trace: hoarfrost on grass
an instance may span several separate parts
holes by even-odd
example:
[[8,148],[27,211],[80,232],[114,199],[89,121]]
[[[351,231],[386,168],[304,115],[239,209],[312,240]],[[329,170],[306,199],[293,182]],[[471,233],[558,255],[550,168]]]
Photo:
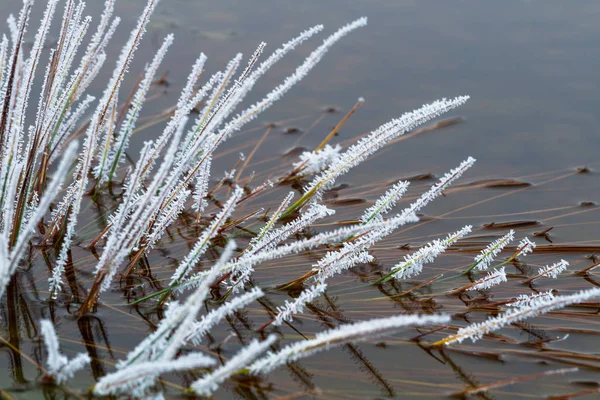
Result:
[[569,263],[565,260],[561,260],[551,265],[544,266],[538,270],[538,277],[546,276],[552,279],[557,279],[559,275],[563,272],[567,270]]
[[[181,351],[187,343],[198,344],[219,321],[264,296],[262,289],[249,287],[254,269],[261,263],[335,243],[313,267],[311,285],[293,300],[276,307],[275,326],[289,320],[326,291],[328,279],[360,263],[372,262],[371,247],[403,225],[418,221],[416,214],[473,164],[474,158],[467,159],[401,212],[385,219],[407,188],[408,182],[398,182],[363,213],[360,223],[298,238],[299,234],[335,212],[318,202],[324,192],[342,175],[403,133],[466,102],[468,96],[436,101],[384,124],[343,151],[338,143],[304,153],[296,165],[305,174],[316,174],[299,201],[302,210],[289,222],[281,222],[297,204],[290,206],[293,194],[288,194],[240,255],[228,230],[240,203],[274,184],[268,180],[246,192],[234,186],[229,197],[212,216],[209,212],[211,168],[220,146],[280,99],[310,72],[334,44],[351,32],[368,24],[365,17],[350,22],[327,37],[288,77],[253,105],[241,106],[260,78],[288,53],[323,29],[321,24],[299,33],[260,63],[266,44],[261,42],[245,63],[243,55],[237,53],[223,69],[200,83],[208,57],[198,54],[175,106],[163,116],[168,120],[158,138],[144,143],[137,158],[124,174],[120,168],[134,131],[141,128],[141,115],[161,64],[174,39],[167,34],[124,107],[120,103],[122,87],[159,0],[148,0],[111,70],[98,100],[86,92],[107,61],[107,47],[121,20],[113,16],[114,0],[107,0],[97,26],[85,47],[92,20],[84,15],[85,3],[66,0],[57,43],[45,68],[35,117],[31,125],[26,125],[32,89],[58,0],[49,0],[29,53],[25,54],[23,41],[33,1],[26,1],[18,19],[8,17],[9,36],[0,41],[0,101],[4,110],[0,117],[0,236],[0,291],[4,291],[19,266],[39,225],[42,245],[47,247],[58,235],[56,261],[50,266],[49,291],[51,300],[58,300],[67,287],[63,282],[66,268],[73,259],[71,254],[89,196],[94,200],[122,177],[122,193],[114,198],[117,204],[92,246],[103,240],[87,297],[80,303],[79,315],[90,313],[102,293],[112,288],[113,278],[130,262],[132,267],[159,245],[170,228],[191,208],[197,222],[210,221],[198,232],[190,251],[181,258],[160,301],[167,307],[154,330],[92,388],[95,394],[164,398],[156,386],[159,375],[214,365],[213,359],[199,352],[188,354]],[[253,341],[227,362],[193,383],[191,389],[208,396],[230,376],[246,370],[262,374],[282,364],[342,342],[360,340],[405,326],[446,323],[449,317],[409,315],[356,323],[316,335],[315,339],[297,342],[255,361],[275,340],[272,335],[262,342]],[[53,324],[45,319],[40,326],[48,352],[48,374],[60,384],[91,361],[83,352],[70,360],[60,353]],[[206,314],[201,311],[213,285],[224,285],[228,296],[244,291]],[[227,242],[217,260],[208,261],[209,250],[217,249],[213,242],[222,235]],[[466,233],[465,229],[437,243],[439,252]],[[195,289],[181,303],[171,298],[184,289]],[[219,186],[236,179],[234,169],[223,177]],[[77,155],[75,133],[82,132],[83,143]],[[61,160],[54,174],[48,174],[56,160]],[[207,270],[197,271],[199,265],[207,266]],[[422,262],[434,259],[431,253]]]
[[517,307],[517,308],[530,306],[535,303],[536,300],[542,298],[552,300],[555,296],[552,289],[545,292],[535,293],[529,295],[523,294],[517,296],[515,300],[506,304],[506,306],[511,307]]
[[404,261],[396,265],[392,270],[391,274],[396,279],[405,279],[416,276],[421,273],[424,264],[433,262],[437,256],[444,252],[447,248],[457,241],[471,232],[473,226],[467,225],[457,232],[450,234],[445,239],[437,239],[423,247],[414,253],[404,257]]
[[47,364],[48,368],[47,372],[59,384],[73,377],[76,372],[86,367],[92,361],[87,353],[80,353],[70,360],[65,356],[60,353],[58,338],[52,322],[48,320],[41,320],[40,325],[41,331],[48,354]]
[[331,330],[318,333],[314,339],[300,341],[289,345],[277,352],[271,352],[253,363],[248,368],[251,374],[265,374],[286,363],[309,356],[318,352],[346,342],[364,340],[388,333],[393,329],[414,325],[418,326],[447,323],[451,318],[446,315],[400,315],[387,318],[375,319],[341,326]]
[[474,342],[482,338],[485,334],[499,330],[509,324],[535,317],[539,315],[593,298],[600,296],[600,288],[591,288],[593,289],[583,290],[570,295],[558,296],[542,296],[535,298],[530,298],[523,306],[510,309],[501,315],[487,319],[486,321],[475,323],[459,329],[457,333],[436,343],[447,345],[457,342],[459,343],[466,339],[470,339]]
[[488,272],[487,276],[484,277],[476,281],[472,286],[467,289],[472,291],[477,290],[486,290],[492,287],[500,284],[507,281],[505,267],[501,267],[500,269],[495,269],[492,271]]
[[497,256],[514,238],[514,230],[511,229],[507,234],[489,244],[481,253],[476,256],[474,260],[477,269],[481,271],[487,269]]

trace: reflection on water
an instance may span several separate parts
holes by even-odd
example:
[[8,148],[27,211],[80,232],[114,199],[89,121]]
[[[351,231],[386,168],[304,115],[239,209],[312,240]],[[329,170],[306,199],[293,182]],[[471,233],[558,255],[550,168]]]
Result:
[[[574,272],[597,262],[587,257],[600,250],[599,196],[598,125],[600,97],[595,88],[600,80],[600,52],[598,48],[600,3],[580,0],[576,6],[560,1],[461,2],[368,0],[319,2],[162,0],[131,73],[135,77],[166,34],[174,31],[176,40],[165,63],[168,83],[161,97],[144,110],[147,116],[173,103],[193,61],[201,50],[209,56],[209,73],[218,70],[239,50],[249,54],[262,39],[272,48],[313,24],[324,23],[329,31],[361,15],[369,16],[369,26],[349,36],[331,51],[319,67],[272,110],[227,145],[215,163],[215,171],[230,170],[241,152],[250,153],[269,122],[279,121],[246,170],[258,183],[290,169],[295,156],[283,154],[299,146],[315,147],[343,114],[322,111],[330,105],[346,112],[361,95],[368,100],[335,138],[342,144],[403,112],[440,97],[470,93],[472,100],[458,111],[466,121],[400,141],[345,177],[343,186],[330,193],[329,205],[338,210],[337,220],[353,219],[395,179],[414,177],[408,201],[434,182],[428,173],[442,173],[470,155],[478,159],[477,167],[442,199],[429,206],[421,223],[402,230],[375,248],[376,264],[360,266],[337,281],[294,325],[280,330],[291,341],[341,323],[397,313],[443,311],[455,314],[456,326],[485,318],[491,311],[479,305],[508,299],[531,290],[517,278],[560,257],[570,260]],[[580,366],[579,373],[535,379],[500,388],[480,398],[515,398],[598,389],[599,359],[590,353],[597,353],[597,306],[591,305],[574,314],[564,311],[501,331],[504,336],[433,353],[409,340],[428,331],[406,331],[377,343],[350,345],[298,362],[260,380],[231,382],[217,397],[307,396],[320,394],[324,398],[434,398],[482,385],[572,365]],[[75,396],[105,372],[155,326],[158,317],[152,309],[123,307],[125,290],[109,293],[95,315],[74,321],[64,305],[46,303],[45,260],[40,258],[32,269],[20,273],[17,285],[7,292],[4,320],[0,387],[14,397]],[[470,222],[477,228],[471,245],[497,237],[513,227],[520,237],[536,233],[540,247],[502,288],[467,299],[441,295],[452,283],[434,283],[412,291],[415,286],[439,274],[462,269],[475,254],[468,246],[452,251],[426,271],[420,281],[374,287],[367,284],[372,276],[388,269],[412,248]],[[62,347],[69,357],[85,347],[96,362],[69,388],[44,388],[36,384],[42,355],[36,323],[43,317],[56,320]],[[263,303],[236,315],[216,331],[205,348],[227,358],[269,320],[265,310],[283,302],[286,294],[273,291]],[[188,247],[195,234],[183,225],[171,242],[149,259],[152,268],[122,284],[142,295],[146,282],[168,278],[175,262]],[[303,275],[321,252],[266,265],[257,271],[255,283],[268,288]],[[75,273],[69,282],[74,299],[90,281],[94,255],[82,247],[73,253]],[[295,55],[285,59],[256,88],[258,97],[283,79],[313,47],[304,44]],[[123,43],[145,1],[120,0],[117,11],[125,20],[114,43]],[[573,290],[597,284],[593,274],[586,279],[569,274],[557,282],[543,282],[538,289]],[[88,223],[77,233],[85,244],[105,226],[102,217],[90,206]],[[274,206],[288,188],[276,188],[274,195],[256,200],[239,213]],[[195,374],[180,374],[164,384],[175,392],[192,381]],[[141,132],[134,138],[137,145],[160,132],[158,126]],[[16,11],[19,2],[2,0],[2,17]],[[93,90],[100,91],[110,72],[106,69]],[[102,2],[89,3],[88,12],[97,16]],[[553,343],[554,338],[570,333],[569,340]],[[110,59],[115,59],[119,48],[113,45]]]

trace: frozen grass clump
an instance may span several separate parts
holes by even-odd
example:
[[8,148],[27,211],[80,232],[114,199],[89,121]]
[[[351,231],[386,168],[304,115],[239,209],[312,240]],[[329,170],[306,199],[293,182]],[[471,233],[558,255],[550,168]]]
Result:
[[[239,53],[221,70],[204,79],[207,55],[199,54],[158,138],[145,142],[128,168],[123,168],[132,133],[140,126],[140,117],[160,67],[175,39],[167,34],[128,99],[123,103],[122,86],[158,1],[149,0],[115,63],[106,57],[107,47],[119,24],[119,17],[113,17],[114,0],[107,0],[97,24],[84,15],[85,3],[73,0],[65,1],[57,42],[46,63],[35,113],[30,110],[36,73],[44,63],[43,50],[59,0],[49,1],[29,52],[23,46],[33,1],[26,0],[18,18],[9,18],[9,34],[0,40],[0,220],[0,294],[4,294],[17,270],[28,266],[37,248],[53,249],[53,257],[48,257],[48,300],[60,308],[72,285],[66,269],[72,268],[75,244],[88,201],[119,186],[121,190],[100,234],[89,244],[97,253],[84,299],[68,308],[79,318],[94,313],[104,294],[116,288],[115,276],[128,276],[170,232],[180,218],[193,214],[196,230],[186,254],[179,258],[166,287],[160,288],[133,303],[151,303],[162,311],[154,329],[91,389],[94,394],[146,398],[163,396],[157,380],[163,375],[187,370],[202,371],[202,376],[189,385],[188,392],[209,396],[233,375],[266,374],[280,366],[342,343],[365,340],[408,326],[447,325],[450,316],[411,314],[345,324],[276,350],[277,336],[270,334],[253,340],[219,367],[216,358],[196,348],[220,321],[260,300],[266,293],[253,282],[254,270],[265,263],[315,249],[328,250],[309,267],[305,275],[283,286],[302,286],[297,297],[271,309],[270,320],[258,332],[292,323],[311,303],[325,295],[331,280],[358,265],[374,262],[373,247],[405,225],[418,221],[417,213],[435,199],[476,162],[470,156],[436,182],[430,189],[396,214],[394,210],[409,187],[408,182],[398,181],[351,224],[302,236],[304,232],[336,214],[322,203],[323,196],[342,176],[406,132],[467,102],[468,96],[436,100],[384,124],[346,148],[326,143],[339,128],[340,124],[316,150],[303,153],[290,174],[252,187],[237,184],[233,171],[211,188],[212,164],[223,144],[274,104],[308,74],[334,44],[368,22],[364,17],[348,23],[323,40],[289,76],[253,105],[243,103],[259,79],[285,55],[324,29],[319,25],[305,30],[261,60],[267,44],[261,43],[247,60]],[[464,328],[438,345],[459,342],[467,338],[476,339],[507,324],[596,296],[597,290],[570,296],[521,297],[505,315]],[[374,284],[416,277],[430,263],[473,230],[469,225],[408,255]],[[70,360],[59,352],[53,321],[43,320],[40,329],[47,348],[45,376],[60,385],[90,362],[88,354],[80,354]],[[291,180],[304,185],[299,198],[293,203],[294,191],[284,197],[277,208],[239,216],[240,205],[276,184],[285,185]],[[532,251],[535,244],[525,238],[514,255],[489,274],[460,291],[486,290],[507,280],[503,265]],[[514,237],[513,230],[484,249],[469,269],[485,270]],[[262,224],[247,240],[235,241],[230,229],[251,219]],[[87,93],[90,85],[102,69],[112,71],[101,96],[96,98]],[[540,270],[539,276],[558,277],[568,264],[563,261]],[[224,292],[219,306],[209,312],[203,311],[213,291]],[[216,202],[215,191],[230,181],[228,195]],[[214,203],[219,210],[209,215],[207,207]]]

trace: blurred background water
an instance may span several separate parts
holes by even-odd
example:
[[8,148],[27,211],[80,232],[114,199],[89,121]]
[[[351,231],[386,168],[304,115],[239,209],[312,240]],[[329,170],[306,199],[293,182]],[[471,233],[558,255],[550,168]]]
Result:
[[[600,77],[600,51],[598,47],[600,6],[596,1],[578,1],[576,6],[563,1],[510,0],[503,2],[482,2],[466,0],[447,2],[437,0],[397,1],[376,0],[347,2],[339,0],[294,2],[269,0],[239,1],[164,0],[160,2],[131,71],[131,84],[167,33],[175,33],[175,43],[164,63],[171,84],[164,104],[173,103],[193,62],[202,50],[208,57],[207,71],[211,73],[218,70],[239,51],[249,55],[263,39],[273,49],[309,26],[322,23],[328,32],[362,15],[369,16],[369,25],[345,38],[308,77],[260,120],[264,122],[304,115],[329,104],[348,110],[360,95],[368,102],[344,129],[344,139],[370,130],[396,116],[438,98],[469,94],[473,99],[458,111],[469,122],[434,137],[426,136],[405,142],[396,151],[393,160],[381,156],[368,165],[381,173],[392,176],[399,171],[413,171],[452,165],[469,154],[479,160],[477,172],[481,175],[524,175],[555,169],[597,165],[598,112],[600,101],[596,88]],[[117,14],[124,19],[113,42],[104,74],[108,78],[112,63],[145,2],[141,0],[117,0]],[[316,39],[285,59],[260,82],[253,99],[265,93],[289,74],[302,58],[313,49]],[[4,15],[18,10],[20,2],[2,1]],[[91,15],[98,16],[104,2],[89,2],[87,9]],[[39,3],[31,21],[36,21],[43,10]],[[94,90],[101,90],[104,81],[99,79]],[[320,140],[323,132],[314,132],[314,141]],[[33,37],[33,23],[29,35]]]
[[[470,155],[479,160],[474,171],[470,171],[466,182],[487,179],[517,179],[534,185],[494,201],[484,200],[504,192],[465,193],[426,209],[431,216],[452,212],[424,234],[450,230],[465,221],[479,226],[485,223],[530,219],[553,227],[554,243],[600,245],[599,214],[595,207],[578,207],[582,201],[600,202],[599,158],[600,84],[600,5],[597,1],[521,0],[486,2],[475,0],[353,0],[301,1],[251,0],[161,0],[132,67],[126,94],[167,33],[175,33],[175,41],[163,65],[170,83],[159,100],[151,103],[144,112],[157,111],[174,103],[195,59],[202,50],[208,57],[207,69],[210,74],[222,68],[239,50],[249,56],[261,41],[267,41],[267,52],[314,24],[325,23],[325,34],[360,16],[369,16],[369,25],[351,34],[334,47],[308,77],[252,126],[309,115],[290,124],[306,132],[325,106],[334,106],[345,112],[362,96],[367,101],[343,128],[338,141],[354,138],[405,112],[439,98],[467,94],[473,98],[453,114],[465,117],[465,122],[402,141],[345,177],[344,181],[358,187],[375,181],[383,183],[423,173],[446,171]],[[422,378],[422,385],[408,386],[403,395],[435,398],[445,391],[437,383],[452,385],[452,375],[432,378],[437,364],[422,352],[401,344],[403,355],[415,363],[397,366],[396,354],[369,347],[393,385],[404,388],[405,380]],[[378,383],[356,380],[357,393],[350,394],[343,376],[329,377],[330,370],[345,365],[344,356],[335,352],[304,364],[318,369],[316,385],[336,387],[329,398],[377,398]],[[280,126],[261,149],[260,157],[279,155],[298,144],[308,147],[317,145],[343,114],[337,114],[300,137],[281,132],[289,125]],[[119,0],[116,14],[124,18],[110,49],[109,60],[92,90],[99,93],[110,74],[110,69],[146,1],[142,0]],[[321,39],[314,39],[283,60],[260,81],[249,101],[255,101],[284,79]],[[2,18],[18,11],[20,1],[0,0]],[[134,136],[134,147],[158,134],[159,126]],[[216,171],[229,169],[237,156],[237,151],[218,160]],[[97,20],[103,1],[89,1],[87,10]],[[515,364],[512,375],[531,370],[527,364]],[[44,6],[36,5],[32,21],[38,21]],[[373,315],[373,309],[360,310],[353,317]],[[585,165],[591,170],[584,175],[574,172]],[[124,339],[118,344],[125,350],[133,345]],[[516,398],[517,394],[503,393],[497,398]],[[244,138],[255,142],[261,132]],[[33,37],[35,24],[31,22],[29,37]],[[538,388],[531,386],[526,392],[533,395]],[[15,376],[1,383],[11,386]],[[485,373],[499,373],[492,366]],[[485,371],[486,360],[477,362]],[[359,301],[360,294],[346,301]]]

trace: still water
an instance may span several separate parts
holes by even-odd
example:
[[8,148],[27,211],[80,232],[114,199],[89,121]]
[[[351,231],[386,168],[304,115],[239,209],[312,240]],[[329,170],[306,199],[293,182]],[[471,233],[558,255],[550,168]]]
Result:
[[[360,96],[367,100],[335,139],[342,144],[403,113],[438,98],[469,94],[472,99],[452,115],[465,117],[463,122],[398,142],[343,178],[348,186],[330,206],[338,211],[337,220],[354,218],[395,180],[428,173],[441,174],[471,155],[479,161],[454,190],[427,208],[425,222],[403,230],[373,249],[378,265],[362,267],[337,279],[328,291],[294,326],[299,330],[280,329],[286,340],[295,340],[343,322],[415,311],[460,313],[456,325],[484,319],[488,312],[468,309],[458,299],[437,295],[451,284],[430,285],[416,297],[392,297],[411,286],[379,288],[368,285],[365,277],[377,270],[391,267],[407,252],[398,247],[407,244],[414,247],[469,223],[477,229],[474,235],[486,240],[505,233],[506,229],[484,229],[484,224],[523,221],[517,228],[519,238],[552,227],[549,239],[535,237],[545,247],[529,260],[531,269],[562,258],[570,260],[573,272],[592,264],[587,257],[600,249],[599,177],[600,67],[600,3],[593,1],[520,1],[484,2],[475,0],[247,1],[161,0],[132,68],[127,92],[166,34],[175,33],[175,41],[164,64],[169,86],[143,111],[149,115],[173,104],[192,64],[202,50],[208,57],[208,72],[217,71],[240,50],[248,56],[263,39],[271,50],[308,27],[323,22],[327,33],[360,16],[369,16],[369,26],[356,31],[336,45],[312,73],[271,110],[225,146],[213,170],[230,170],[241,152],[249,153],[269,122],[280,121],[248,168],[258,182],[288,169],[293,160],[283,154],[298,146],[314,148]],[[506,329],[503,339],[468,343],[441,354],[431,354],[408,340],[419,334],[414,330],[383,338],[381,342],[352,345],[315,356],[263,378],[252,391],[230,384],[217,393],[216,398],[388,398],[442,398],[463,389],[570,366],[577,357],[558,356],[559,349],[591,357],[599,352],[597,334],[572,329],[598,331],[599,319],[592,307],[584,317],[558,313],[534,320],[534,326]],[[8,305],[17,309],[16,320],[3,314],[0,387],[10,398],[77,397],[152,329],[153,313],[124,306],[121,292],[114,290],[93,317],[74,321],[65,307],[47,304],[44,263],[39,261],[21,280],[21,293]],[[27,359],[42,359],[35,321],[53,316],[66,354],[72,355],[86,348],[98,361],[63,390],[42,388],[36,382],[38,371]],[[588,366],[568,375],[532,379],[496,389],[481,397],[502,399],[537,398],[600,388],[599,360],[591,358]],[[218,344],[236,330],[239,343],[230,346],[226,358],[268,319],[258,305],[220,327],[204,350],[215,352]],[[318,257],[304,254],[257,270],[256,283],[267,288],[301,276]],[[321,39],[314,39],[278,64],[257,86],[250,103],[284,79]],[[119,0],[116,14],[124,18],[108,58],[113,61],[146,2],[139,0]],[[175,240],[162,254],[152,257],[155,279],[168,278],[173,264],[189,247],[185,240]],[[456,250],[432,266],[421,279],[464,267],[475,254]],[[556,283],[544,283],[539,289],[574,290],[596,285],[592,275],[588,281],[569,274]],[[546,346],[556,352],[547,357],[535,355],[537,348],[521,344],[535,342],[540,331],[552,338],[570,333],[569,339]],[[92,275],[93,257],[83,246],[75,261],[84,288]],[[508,284],[488,295],[503,300],[531,290],[511,279]],[[102,228],[92,209],[89,224],[81,224],[80,241],[90,241]],[[173,397],[193,379],[188,373],[164,381]],[[531,185],[489,188],[479,182],[491,179],[510,179]],[[133,148],[161,132],[155,126],[134,136]],[[0,0],[2,18],[18,11],[19,1]],[[434,181],[416,179],[410,193],[413,198]],[[111,71],[106,67],[92,89],[99,94]],[[265,209],[276,204],[285,190],[261,200]],[[98,17],[103,1],[89,1],[88,13]],[[287,294],[274,292],[269,300],[280,305]],[[40,1],[31,21],[39,20],[43,7]],[[323,114],[325,107],[335,107],[340,113]],[[298,128],[299,134],[284,133],[288,128]],[[597,393],[577,398],[596,398]]]

